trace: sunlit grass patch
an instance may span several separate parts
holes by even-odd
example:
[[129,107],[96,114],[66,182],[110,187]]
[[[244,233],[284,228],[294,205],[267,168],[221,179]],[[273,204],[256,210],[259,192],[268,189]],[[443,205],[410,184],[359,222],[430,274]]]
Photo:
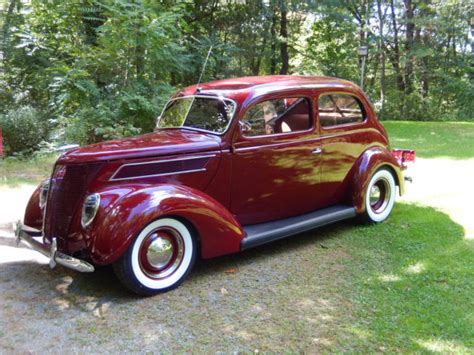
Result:
[[390,143],[393,148],[415,149],[418,156],[423,158],[446,157],[461,159],[465,159],[474,157],[474,123],[466,122],[427,122],[405,121],[382,121],[388,132]]
[[343,233],[352,257],[345,260],[355,287],[348,296],[352,298],[356,306],[357,323],[352,325],[354,334],[366,334],[365,339],[354,340],[354,345],[359,343],[362,348],[380,351],[380,346],[389,351],[438,351],[470,352],[466,349],[474,350],[474,297],[474,255],[473,242],[464,240],[464,229],[455,223],[445,214],[434,209],[410,205],[398,204],[388,222],[378,225],[360,227]]
[[54,163],[58,156],[54,154],[49,154],[47,155],[41,155],[35,156],[30,159],[23,159],[7,157],[7,158],[0,159],[0,185],[15,186],[22,184],[37,184],[50,175],[51,175]]

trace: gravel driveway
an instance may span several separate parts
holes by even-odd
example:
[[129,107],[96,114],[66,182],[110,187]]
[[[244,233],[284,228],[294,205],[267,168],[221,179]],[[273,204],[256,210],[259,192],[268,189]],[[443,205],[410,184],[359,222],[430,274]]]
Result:
[[[119,284],[110,268],[103,268],[92,274],[81,274],[59,267],[50,271],[46,258],[26,249],[15,247],[11,231],[6,228],[4,216],[0,229],[0,352],[61,352],[65,351],[92,352],[158,351],[162,352],[207,351],[241,352],[331,350],[331,344],[344,342],[345,329],[340,320],[351,321],[351,304],[336,291],[345,286],[337,275],[342,271],[344,259],[350,257],[337,247],[337,238],[332,238],[334,230],[351,228],[351,222],[339,224],[238,254],[199,263],[186,282],[175,291],[149,298],[137,298],[125,291]],[[414,182],[408,189],[405,201],[427,204],[440,208],[466,229],[466,238],[474,238],[474,220],[468,214],[469,202],[474,200],[474,160],[418,159],[413,171]],[[0,214],[13,219],[22,214],[23,206],[32,187],[28,186],[15,191],[0,188]],[[6,205],[5,201],[16,201],[15,208]]]

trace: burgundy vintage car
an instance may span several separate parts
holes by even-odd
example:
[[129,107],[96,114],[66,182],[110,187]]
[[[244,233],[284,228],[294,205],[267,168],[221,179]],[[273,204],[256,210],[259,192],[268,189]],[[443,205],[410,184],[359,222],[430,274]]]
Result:
[[324,225],[358,216],[365,221],[381,222],[387,219],[394,205],[397,188],[400,195],[404,192],[403,161],[413,159],[413,151],[390,151],[386,131],[377,119],[366,95],[351,82],[329,77],[265,76],[221,80],[186,88],[175,95],[165,106],[154,132],[137,137],[111,141],[75,149],[64,154],[57,160],[51,177],[39,186],[29,201],[24,218],[17,226],[17,240],[49,257],[51,268],[58,264],[83,272],[93,272],[95,266],[112,264],[120,281],[128,288],[141,295],[150,295],[176,288],[189,274],[197,257],[210,258],[240,251]]

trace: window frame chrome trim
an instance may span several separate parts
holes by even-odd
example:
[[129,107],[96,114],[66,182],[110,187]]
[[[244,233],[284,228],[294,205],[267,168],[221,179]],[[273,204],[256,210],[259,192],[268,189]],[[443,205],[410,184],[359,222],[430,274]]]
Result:
[[[239,126],[239,131],[240,135],[243,139],[248,141],[262,139],[270,137],[277,137],[281,136],[286,137],[286,136],[291,137],[299,135],[308,134],[317,131],[317,123],[315,118],[315,114],[313,106],[313,101],[312,97],[306,95],[298,96],[291,96],[285,98],[285,99],[290,98],[305,99],[308,105],[309,111],[309,116],[311,127],[304,130],[285,132],[276,133],[252,136],[244,135],[242,131]],[[256,105],[269,101],[276,100],[274,99],[263,99],[259,98],[250,104],[242,114],[239,121],[240,122],[244,120],[245,116],[250,109]]]
[[[317,106],[316,109],[317,119],[317,123],[320,129],[320,134],[324,131],[328,131],[335,130],[338,128],[355,127],[353,126],[363,125],[367,123],[369,119],[368,113],[360,97],[354,93],[350,92],[340,91],[326,91],[321,93],[315,97]],[[319,101],[322,96],[333,95],[333,94],[338,95],[345,95],[353,97],[361,108],[361,110],[364,114],[364,120],[362,121],[346,123],[337,125],[325,126],[321,125],[319,106]]]
[[[180,96],[169,99],[164,106],[160,115],[158,116],[156,124],[156,129],[179,129],[179,128],[192,130],[193,131],[203,132],[221,136],[225,134],[229,129],[230,126],[234,119],[235,115],[237,111],[237,102],[233,99],[222,96],[210,95],[188,95],[184,96]],[[185,126],[182,125],[178,127],[158,127],[164,112],[170,103],[174,101],[182,99],[186,99],[187,98],[193,98],[192,105],[195,98],[199,98],[219,100],[226,100],[232,102],[234,105],[234,109],[230,118],[223,132],[218,132],[197,128]],[[189,112],[191,105],[186,115],[186,119]]]

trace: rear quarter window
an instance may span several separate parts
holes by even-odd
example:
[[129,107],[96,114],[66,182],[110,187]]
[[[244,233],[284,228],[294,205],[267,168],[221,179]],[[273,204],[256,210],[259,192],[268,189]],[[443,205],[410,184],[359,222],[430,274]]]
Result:
[[327,93],[319,96],[318,103],[318,113],[321,127],[327,128],[332,127],[350,124],[363,123],[366,119],[366,114],[362,104],[356,97],[349,94],[337,93]]

